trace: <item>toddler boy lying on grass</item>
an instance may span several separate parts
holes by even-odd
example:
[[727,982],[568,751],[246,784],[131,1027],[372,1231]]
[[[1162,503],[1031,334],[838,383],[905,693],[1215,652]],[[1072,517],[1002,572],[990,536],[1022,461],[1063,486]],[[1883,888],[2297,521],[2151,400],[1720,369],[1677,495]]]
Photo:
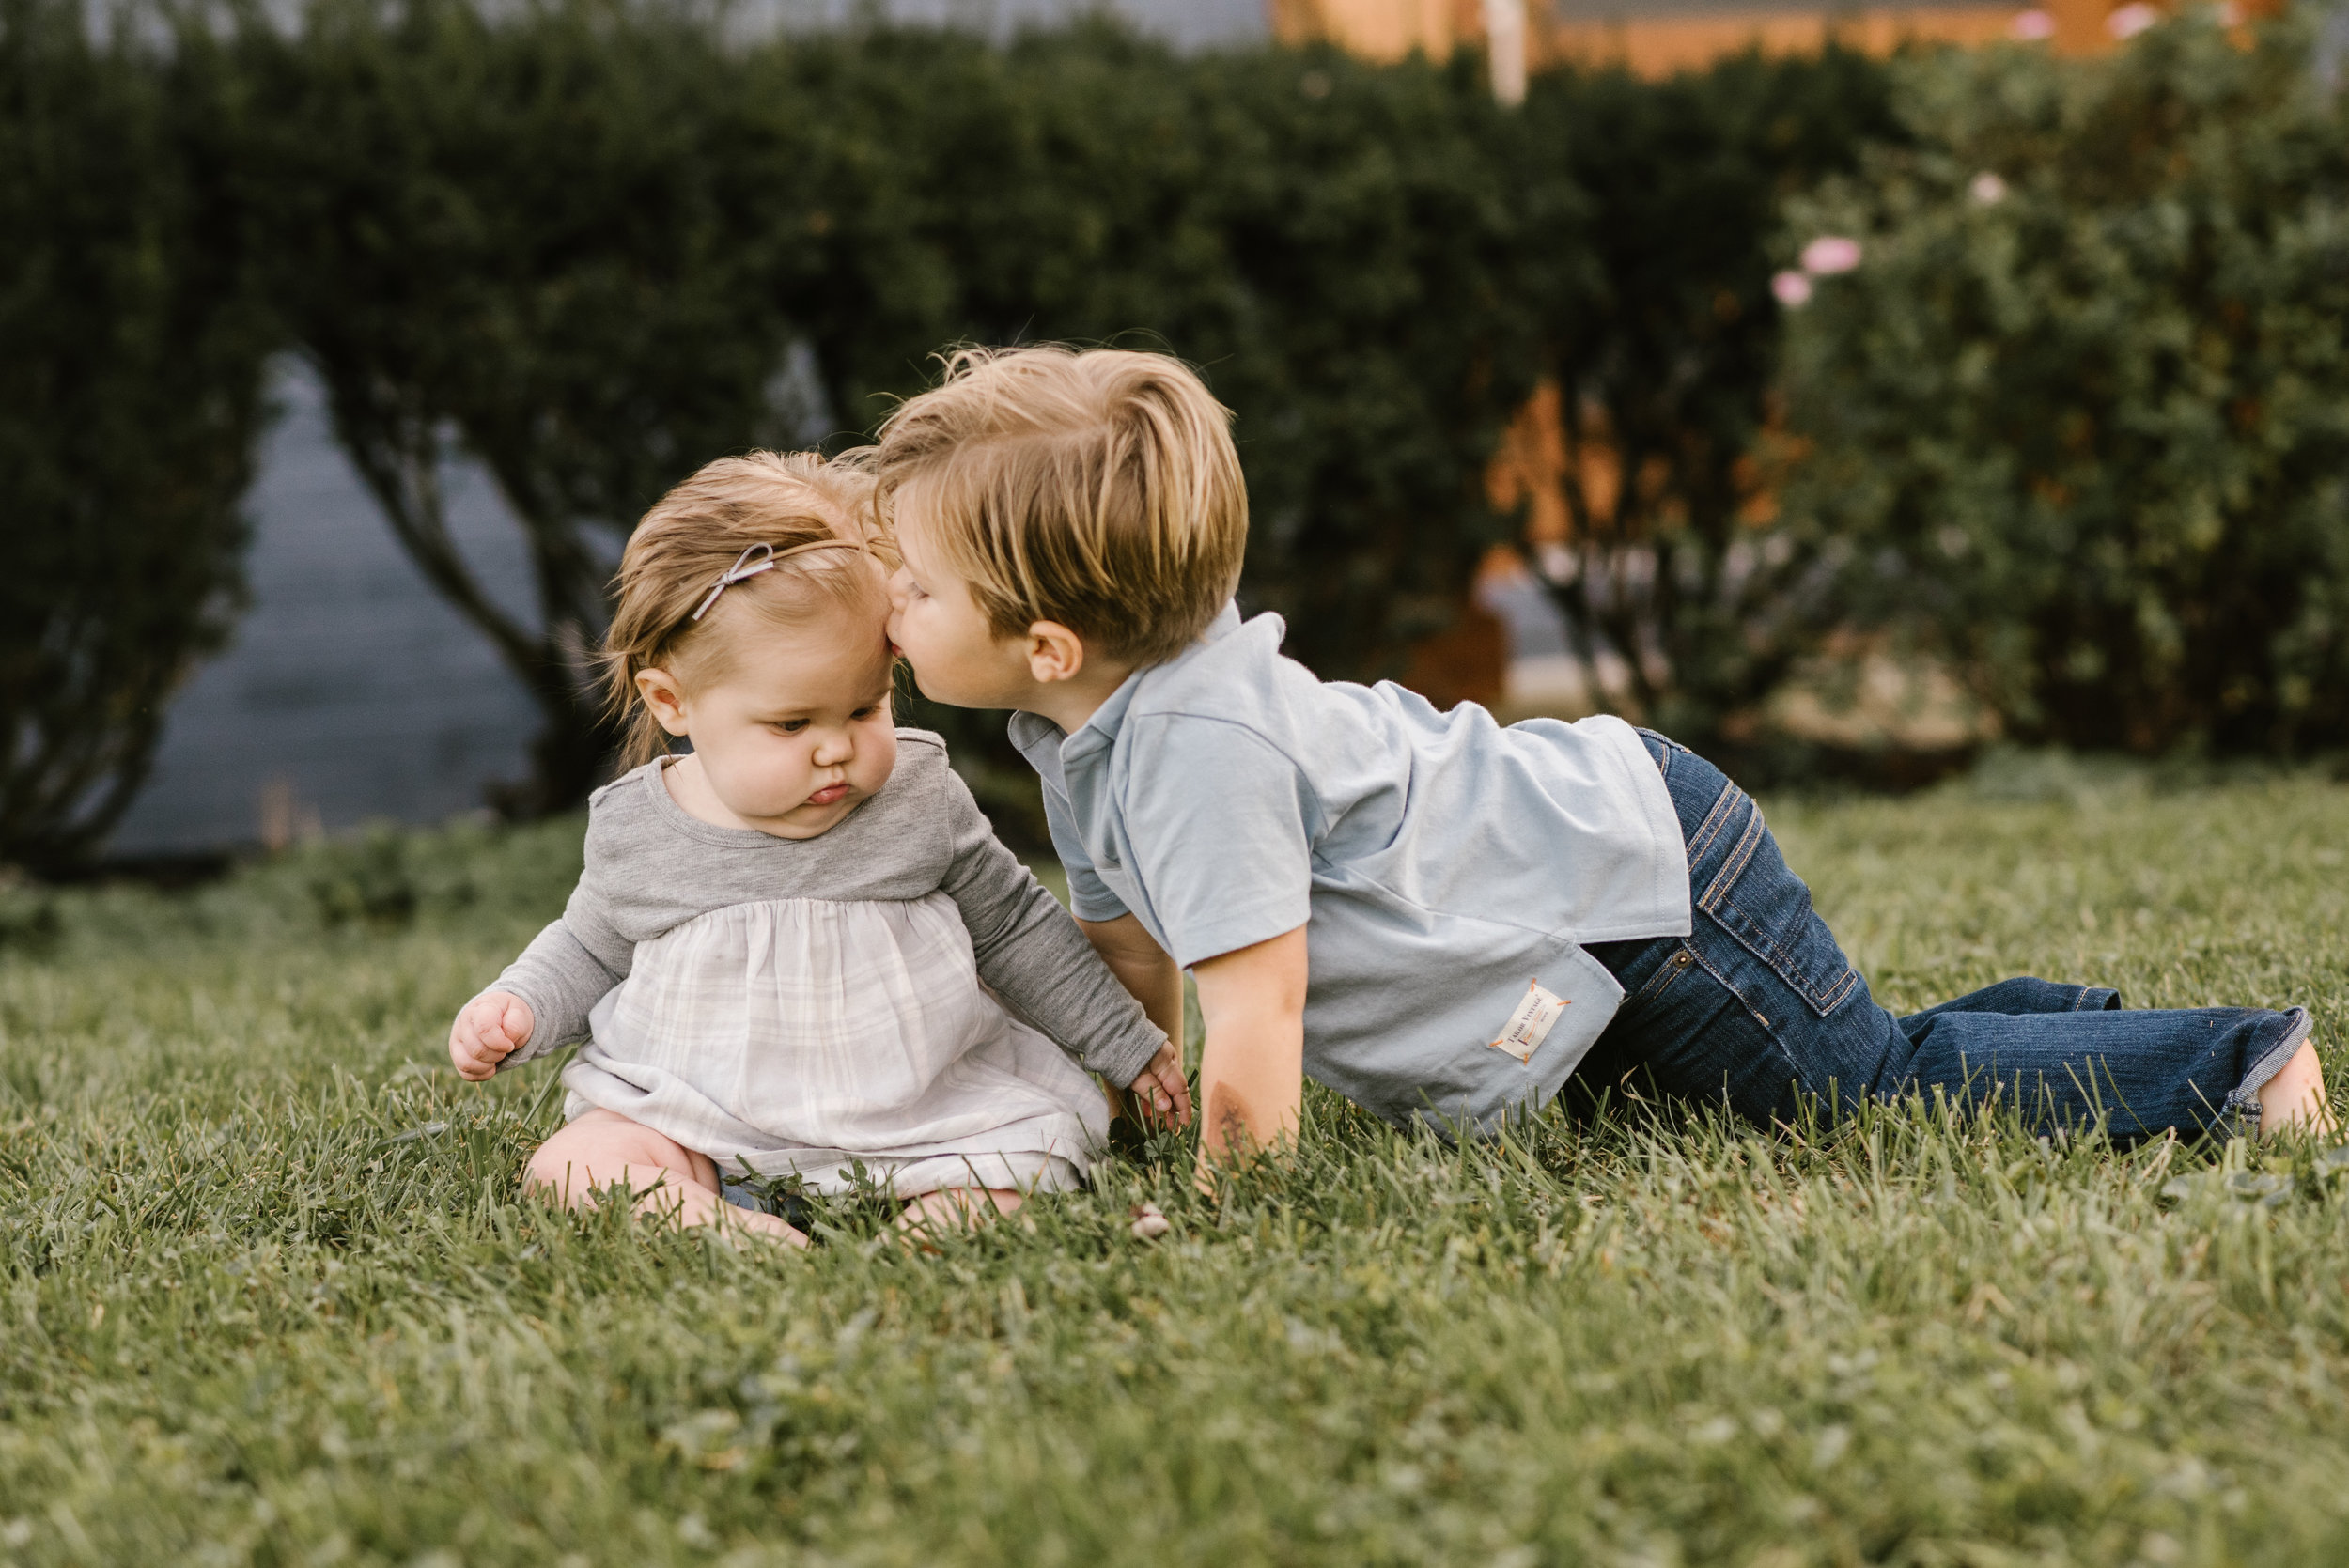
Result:
[[2305,1008],[2123,1012],[2112,990],[2017,978],[1904,1018],[1878,1007],[1783,860],[1752,799],[1688,750],[1611,717],[1501,726],[1472,703],[1442,714],[1402,687],[1325,683],[1282,654],[1279,616],[1241,619],[1235,605],[1248,507],[1227,413],[1189,369],[1164,355],[1041,348],[957,355],[942,384],[905,404],[886,425],[873,464],[904,562],[892,580],[891,638],[934,701],[1016,709],[1011,735],[1036,770],[1081,924],[1122,982],[1171,1032],[1180,1014],[1180,968],[1193,970],[1207,1032],[1200,1085],[1206,1160],[1271,1145],[1297,1128],[1304,1073],[1392,1120],[1482,1130],[1548,1101],[1575,1073],[1596,1084],[1641,1071],[1665,1094],[1717,1101],[1762,1126],[1794,1119],[1806,1100],[1839,1108],[1938,1090],[1977,1102],[2004,1096],[2043,1125],[2106,1119],[2122,1140],[2239,1121],[2265,1131],[2332,1126]]

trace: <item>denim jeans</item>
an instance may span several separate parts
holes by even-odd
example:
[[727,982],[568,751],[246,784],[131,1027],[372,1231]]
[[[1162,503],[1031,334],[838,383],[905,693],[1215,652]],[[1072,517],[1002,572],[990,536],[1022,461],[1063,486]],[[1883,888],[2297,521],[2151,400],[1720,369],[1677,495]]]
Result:
[[2041,1129],[2103,1121],[2116,1141],[2136,1141],[2172,1128],[2190,1138],[2234,1119],[2255,1125],[2258,1089],[2291,1059],[2310,1032],[2308,1013],[2233,1008],[2124,1012],[2114,990],[2018,977],[1904,1017],[1878,1006],[1784,860],[1755,802],[1704,759],[1658,735],[1641,732],[1674,800],[1688,855],[1694,930],[1689,937],[1594,944],[1589,949],[1624,986],[1625,1003],[1574,1077],[1587,1097],[1637,1076],[1669,1096],[1717,1103],[1763,1126],[1794,1120],[1807,1100],[1823,1113],[1915,1094],[2014,1110]]

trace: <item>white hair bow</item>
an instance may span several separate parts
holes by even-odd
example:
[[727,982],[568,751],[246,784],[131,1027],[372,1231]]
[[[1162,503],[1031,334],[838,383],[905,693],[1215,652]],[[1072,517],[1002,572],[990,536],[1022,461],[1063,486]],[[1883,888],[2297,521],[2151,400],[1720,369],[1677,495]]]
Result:
[[760,543],[748,547],[739,555],[733,565],[720,575],[715,584],[691,616],[691,621],[699,622],[711,608],[727,587],[776,567],[786,558],[810,551],[834,548],[863,551],[865,547],[852,540],[829,539],[801,544],[778,552],[770,544]]

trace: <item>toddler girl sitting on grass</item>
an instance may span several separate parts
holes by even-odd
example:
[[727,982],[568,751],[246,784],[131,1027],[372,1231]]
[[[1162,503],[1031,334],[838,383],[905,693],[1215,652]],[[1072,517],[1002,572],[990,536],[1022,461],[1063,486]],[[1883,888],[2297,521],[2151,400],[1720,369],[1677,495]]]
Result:
[[[759,454],[710,463],[653,506],[625,550],[605,659],[614,707],[630,714],[630,770],[592,797],[583,873],[565,912],[454,1022],[449,1049],[460,1074],[474,1081],[584,1037],[565,1073],[568,1125],[534,1154],[527,1181],[575,1207],[623,1183],[640,1209],[689,1225],[727,1223],[801,1245],[807,1239],[746,1183],[792,1174],[819,1195],[878,1178],[909,1202],[905,1221],[967,1220],[1078,1183],[1107,1124],[1104,1098],[1063,1048],[1121,1087],[1141,1078],[1150,1106],[1188,1115],[1184,1079],[1165,1032],[1119,986],[1055,901],[995,838],[933,734],[893,726],[885,543],[872,525],[872,482],[860,468],[804,455]],[[671,736],[689,738],[691,754],[670,755]]]

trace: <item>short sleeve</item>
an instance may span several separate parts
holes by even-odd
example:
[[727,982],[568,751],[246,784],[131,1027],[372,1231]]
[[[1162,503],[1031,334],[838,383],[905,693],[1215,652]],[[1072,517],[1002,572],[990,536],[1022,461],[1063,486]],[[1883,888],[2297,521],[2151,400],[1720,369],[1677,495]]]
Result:
[[1070,810],[1064,797],[1047,783],[1042,794],[1049,831],[1056,854],[1066,877],[1073,914],[1088,922],[1104,923],[1118,919],[1129,912],[1124,903],[1103,883],[1074,825]]
[[1302,770],[1277,747],[1244,724],[1188,715],[1130,717],[1127,726],[1131,745],[1125,814],[1136,879],[1145,892],[1174,956],[1183,967],[1279,937],[1307,924],[1312,909],[1311,830],[1319,809]]

